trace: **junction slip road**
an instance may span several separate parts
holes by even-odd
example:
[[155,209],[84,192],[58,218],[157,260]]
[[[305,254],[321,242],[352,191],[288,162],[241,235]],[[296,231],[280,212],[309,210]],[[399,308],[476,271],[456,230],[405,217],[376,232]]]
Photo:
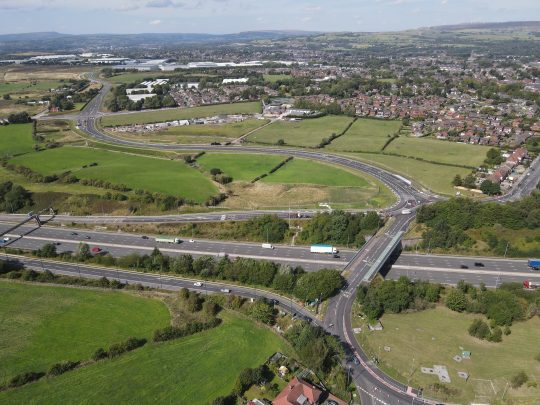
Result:
[[[343,156],[299,149],[261,147],[193,145],[170,145],[129,141],[116,138],[105,133],[96,126],[96,121],[102,114],[99,109],[106,94],[110,89],[110,84],[103,82],[103,87],[98,96],[89,102],[85,109],[73,118],[77,120],[79,128],[89,136],[104,142],[133,147],[191,151],[212,150],[251,153],[278,154],[310,159],[331,163],[366,173],[381,181],[395,194],[398,202],[385,213],[395,217],[385,232],[370,239],[346,266],[347,285],[340,293],[331,299],[326,317],[323,324],[326,330],[338,336],[350,354],[344,367],[353,377],[363,404],[382,404],[437,403],[428,399],[418,398],[413,390],[387,376],[371,363],[354,337],[351,322],[351,310],[354,302],[356,289],[364,280],[370,272],[373,260],[382,254],[398,233],[406,230],[408,224],[414,217],[414,208],[411,214],[399,215],[404,207],[411,208],[442,199],[426,190],[417,190],[409,180],[387,171]],[[499,261],[490,261],[481,269],[467,265],[464,258],[435,259],[430,256],[425,257],[404,255],[404,262],[396,261],[389,272],[387,277],[398,277],[402,273],[423,274],[423,278],[430,278],[453,282],[459,270],[460,278],[469,277],[478,283],[485,279],[492,283],[496,272],[502,281],[506,276],[520,278],[522,262],[515,262],[512,268],[508,263],[503,264]],[[540,175],[535,169],[528,177],[506,195],[491,200],[503,202],[527,195],[534,187]],[[522,270],[527,276],[534,277],[534,273]],[[28,243],[24,240],[16,243]],[[462,265],[470,267],[461,269]],[[138,274],[132,277],[143,277]]]

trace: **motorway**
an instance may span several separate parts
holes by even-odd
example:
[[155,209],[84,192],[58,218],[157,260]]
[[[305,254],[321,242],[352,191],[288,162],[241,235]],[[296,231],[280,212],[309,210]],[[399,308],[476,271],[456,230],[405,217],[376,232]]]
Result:
[[[363,404],[375,403],[384,404],[432,403],[428,400],[417,398],[414,393],[408,392],[406,387],[382,373],[363,352],[353,334],[350,315],[355,298],[355,292],[370,270],[372,261],[382,254],[395,235],[406,229],[415,214],[399,215],[402,208],[411,200],[420,205],[436,201],[441,198],[427,191],[415,189],[407,179],[382,169],[342,156],[319,152],[296,149],[268,147],[175,145],[137,142],[119,139],[102,132],[96,126],[96,121],[103,114],[98,111],[102,102],[110,87],[109,83],[103,83],[103,89],[78,115],[71,117],[78,121],[79,128],[88,135],[100,141],[134,147],[194,151],[203,149],[247,153],[278,154],[323,161],[366,173],[383,182],[396,195],[397,203],[385,212],[394,217],[385,231],[372,238],[356,254],[345,252],[339,266],[346,264],[347,286],[337,295],[330,300],[326,316],[322,325],[331,333],[336,334],[359,362],[349,361],[343,366],[351,371]],[[484,267],[480,269],[466,263],[470,258],[445,258],[417,255],[403,255],[393,265],[387,276],[394,277],[405,274],[420,278],[429,278],[455,282],[457,277],[467,278],[476,283],[481,281],[494,286],[505,277],[521,277],[523,261],[502,261],[482,259]],[[247,253],[259,256],[258,246],[242,244],[224,244],[220,242],[198,241],[193,244],[201,253],[215,248],[222,249],[232,247],[238,254]],[[506,196],[500,197],[495,201],[505,201],[525,195],[531,191],[540,175],[540,170],[535,170]],[[125,237],[122,233],[118,238],[126,238],[118,243],[101,242],[111,253],[117,249],[125,251],[150,247],[151,242],[144,246],[141,238],[134,236]],[[271,252],[262,252],[265,256],[276,255],[271,259],[302,261],[311,260],[303,255],[303,248],[280,247]],[[111,279],[120,274],[126,280],[140,280],[144,277],[154,277],[143,281],[156,283],[155,275],[132,274],[129,278],[126,273],[108,269]],[[35,230],[18,241],[13,241],[14,246],[19,243],[37,244],[49,239],[55,235],[47,235],[42,239],[29,239],[39,234]],[[166,284],[172,288],[179,288],[176,279],[172,281],[167,278]],[[202,217],[210,215],[213,221],[222,213],[196,214]],[[102,236],[92,233],[90,241],[99,241]],[[97,277],[91,270],[84,268],[85,275]],[[243,217],[261,213],[237,213]],[[105,217],[106,223],[114,222],[115,218]],[[534,277],[534,273],[523,271],[527,276]],[[78,242],[66,239],[70,246]],[[265,296],[261,293],[249,291],[257,296]],[[467,265],[470,269],[461,269],[462,264]],[[226,213],[228,219],[233,219],[232,214]],[[59,271],[68,271],[65,267]],[[116,246],[105,246],[106,243]]]

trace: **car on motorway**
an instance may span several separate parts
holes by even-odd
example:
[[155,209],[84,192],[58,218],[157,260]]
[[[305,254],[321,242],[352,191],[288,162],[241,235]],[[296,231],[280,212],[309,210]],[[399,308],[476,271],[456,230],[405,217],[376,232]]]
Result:
[[201,282],[195,282],[194,285],[196,287],[202,287],[203,285],[203,283]]
[[149,237],[145,235],[144,234],[141,238],[146,240],[150,238]]
[[220,220],[222,221],[226,220],[227,216],[225,215],[221,215]]
[[70,235],[72,236],[76,236],[79,234],[76,232],[71,232]]
[[461,269],[468,269],[469,267],[469,266],[462,264],[460,266]]
[[3,240],[3,242],[7,242],[10,241],[10,237],[5,237],[1,240]]
[[93,247],[91,250],[91,252],[95,254],[101,252],[102,249],[101,248],[96,246],[97,247]]
[[481,262],[475,262],[474,265],[476,267],[484,267],[484,264]]
[[194,243],[195,241],[193,239],[189,239],[189,243]]
[[230,293],[231,291],[232,290],[225,288],[220,289],[221,292],[226,293]]
[[335,254],[334,253],[333,258],[339,259],[340,257],[340,255],[339,254]]
[[87,235],[86,234],[85,239],[89,239],[87,240],[91,239],[91,237]]

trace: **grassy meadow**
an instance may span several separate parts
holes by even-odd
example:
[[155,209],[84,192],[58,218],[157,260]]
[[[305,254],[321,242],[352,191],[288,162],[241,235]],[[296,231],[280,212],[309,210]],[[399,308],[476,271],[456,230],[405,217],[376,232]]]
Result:
[[360,118],[350,128],[347,133],[332,142],[326,149],[334,151],[346,151],[353,152],[357,151],[370,152],[377,152],[381,151],[385,144],[390,138],[394,134],[399,131],[402,124],[399,120],[385,120]]
[[[90,148],[66,146],[23,155],[10,160],[11,163],[28,167],[33,170],[44,175],[59,174],[70,170],[77,178],[97,179],[117,184],[124,184],[133,189],[140,189],[167,194],[180,196],[198,202],[202,202],[218,191],[211,181],[198,171],[188,166],[183,162],[139,156]],[[97,162],[96,166],[83,168],[82,166],[91,164]]]
[[12,156],[33,151],[34,141],[32,138],[32,124],[10,124],[12,125],[0,126],[0,156],[4,157],[7,156]]
[[108,360],[73,371],[52,379],[40,381],[15,390],[0,393],[0,402],[7,403],[43,404],[66,403],[128,403],[147,404],[164,403],[197,404],[206,405],[218,396],[229,394],[240,371],[247,367],[256,367],[265,362],[267,358],[277,351],[289,351],[288,347],[284,340],[265,327],[258,326],[252,322],[238,315],[226,312],[221,314],[224,323],[216,328],[170,342],[158,344],[148,344],[142,348],[112,360]]
[[352,118],[344,116],[325,116],[320,118],[306,119],[299,121],[277,121],[248,136],[247,139],[249,142],[275,145],[282,138],[287,145],[305,147],[315,147],[320,144],[323,138],[328,138],[334,133],[339,133],[343,131],[352,120]]
[[170,316],[167,308],[161,301],[137,296],[129,293],[109,291],[96,291],[74,288],[16,283],[0,280],[0,317],[2,321],[0,329],[0,386],[16,374],[29,371],[45,371],[55,363],[66,360],[78,361],[90,358],[97,348],[122,341],[132,336],[150,338],[154,330],[169,324]]

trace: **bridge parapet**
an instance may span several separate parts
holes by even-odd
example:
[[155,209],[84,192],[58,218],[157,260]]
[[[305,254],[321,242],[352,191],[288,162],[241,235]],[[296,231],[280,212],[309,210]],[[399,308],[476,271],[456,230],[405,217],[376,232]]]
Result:
[[403,231],[398,231],[392,238],[383,251],[371,265],[363,277],[362,281],[368,283],[372,281],[375,276],[381,269],[386,262],[399,245],[400,245],[402,237],[404,233]]

